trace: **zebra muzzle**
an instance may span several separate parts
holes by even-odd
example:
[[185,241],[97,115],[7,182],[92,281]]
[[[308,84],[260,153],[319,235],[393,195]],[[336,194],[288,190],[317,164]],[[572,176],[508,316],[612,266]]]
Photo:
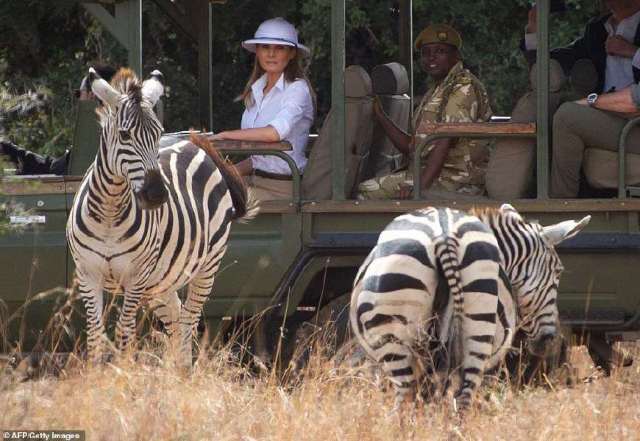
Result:
[[168,192],[164,182],[160,173],[158,170],[153,170],[146,173],[143,184],[139,191],[135,193],[137,199],[143,209],[153,209],[157,208],[168,200]]
[[540,357],[546,357],[552,354],[556,347],[556,340],[557,333],[547,332],[541,335],[530,343],[529,348],[530,352],[534,355]]

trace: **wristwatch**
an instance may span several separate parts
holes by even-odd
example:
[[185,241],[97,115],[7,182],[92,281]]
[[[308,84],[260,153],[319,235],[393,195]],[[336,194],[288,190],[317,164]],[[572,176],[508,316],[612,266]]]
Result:
[[587,103],[590,107],[593,107],[595,104],[598,98],[598,94],[596,93],[592,93],[588,95],[586,99]]

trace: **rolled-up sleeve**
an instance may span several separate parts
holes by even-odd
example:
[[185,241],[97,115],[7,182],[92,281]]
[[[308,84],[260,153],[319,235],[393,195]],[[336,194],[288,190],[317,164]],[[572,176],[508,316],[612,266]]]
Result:
[[302,80],[298,80],[292,84],[286,91],[284,96],[282,108],[268,124],[274,128],[278,133],[281,140],[287,138],[293,128],[304,116],[312,106],[311,95],[306,81]]
[[526,50],[536,50],[537,48],[537,34],[535,33],[525,33],[525,37],[524,41]]

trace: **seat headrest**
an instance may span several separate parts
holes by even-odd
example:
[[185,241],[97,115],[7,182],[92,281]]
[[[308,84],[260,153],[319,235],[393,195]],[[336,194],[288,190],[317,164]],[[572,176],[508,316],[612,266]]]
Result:
[[[566,82],[567,78],[562,67],[558,61],[554,59],[549,59],[549,92],[556,92],[560,91]],[[536,91],[537,83],[537,78],[536,74],[538,65],[534,64],[531,69],[529,77],[530,81],[531,89]]]
[[409,87],[409,79],[406,69],[402,64],[395,62],[375,66],[372,70],[371,75],[373,90],[376,95],[399,95],[408,93]]
[[598,81],[598,74],[594,64],[590,59],[580,59],[575,62],[570,72],[570,80],[574,90],[584,97],[596,89]]
[[371,78],[364,68],[357,65],[353,65],[346,68],[344,75],[345,97],[356,98],[360,98],[370,96],[372,95],[372,91]]

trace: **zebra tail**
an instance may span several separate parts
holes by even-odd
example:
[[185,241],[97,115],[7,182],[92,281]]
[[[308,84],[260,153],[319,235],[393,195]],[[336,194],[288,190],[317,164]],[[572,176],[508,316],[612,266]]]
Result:
[[257,199],[253,196],[234,164],[227,159],[222,157],[218,150],[214,147],[211,141],[204,136],[193,133],[190,138],[190,141],[200,148],[203,149],[214,162],[220,171],[226,183],[230,193],[234,210],[233,219],[243,223],[247,222],[254,218],[259,213],[259,207]]
[[436,258],[440,263],[449,287],[450,297],[445,315],[444,313],[445,318],[450,317],[447,328],[442,330],[442,343],[447,346],[448,363],[449,367],[457,368],[462,364],[464,351],[463,332],[464,308],[462,287],[457,250],[458,244],[455,238],[446,236],[435,244],[435,250]]

